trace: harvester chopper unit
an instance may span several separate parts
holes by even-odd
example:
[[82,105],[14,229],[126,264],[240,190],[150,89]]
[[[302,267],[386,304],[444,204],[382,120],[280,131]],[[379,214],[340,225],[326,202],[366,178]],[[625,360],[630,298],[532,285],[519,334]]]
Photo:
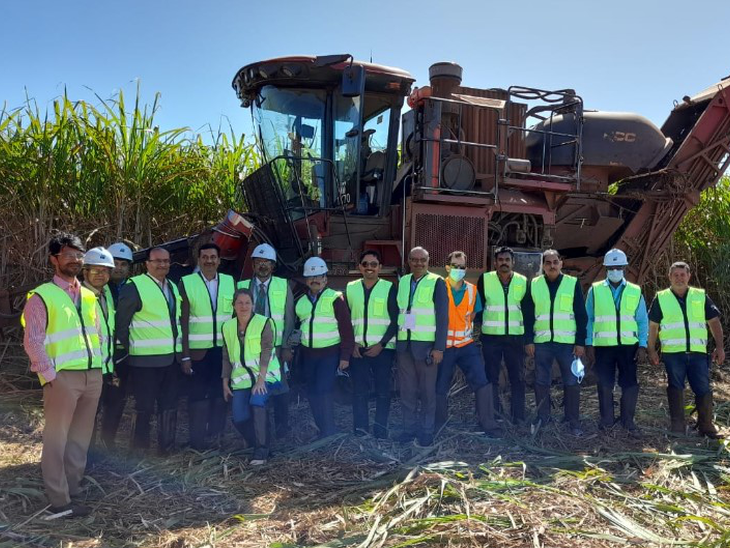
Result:
[[[231,83],[243,107],[250,108],[263,165],[240,181],[240,207],[230,210],[223,221],[205,233],[162,244],[172,252],[178,275],[191,268],[193,250],[203,241],[213,240],[221,247],[225,270],[235,275],[251,273],[250,250],[260,242],[269,242],[279,251],[279,274],[296,278],[306,257],[320,254],[330,265],[331,284],[338,287],[357,273],[356,260],[362,249],[376,249],[382,253],[385,276],[404,271],[408,249],[418,245],[427,249],[436,272],[455,248],[466,251],[471,272],[490,268],[494,249],[505,244],[516,250],[516,269],[530,276],[540,270],[540,251],[551,246],[564,255],[564,269],[588,284],[602,274],[601,257],[613,246],[624,250],[632,260],[627,277],[641,284],[687,211],[698,202],[701,191],[716,184],[730,163],[729,77],[694,96],[677,101],[661,129],[637,114],[586,110],[581,96],[571,89],[552,91],[518,86],[485,89],[462,86],[462,69],[457,63],[436,63],[429,68],[430,85],[413,89],[414,78],[405,70],[359,61],[345,55],[283,57],[249,64],[238,71]],[[0,291],[0,313],[10,313],[28,287]],[[401,114],[405,100],[411,109]],[[143,260],[143,250],[134,259]]]
[[[429,68],[430,86],[412,89],[414,78],[402,69],[355,61],[348,55],[283,57],[241,67],[232,83],[243,107],[251,109],[263,165],[240,183],[246,214],[233,211],[213,230],[213,240],[223,248],[223,257],[236,262],[235,271],[249,273],[248,248],[264,239],[276,247],[283,265],[295,275],[304,259],[317,253],[327,260],[337,285],[356,272],[356,258],[363,249],[380,250],[386,272],[403,271],[408,249],[419,245],[429,250],[433,266],[443,265],[449,252],[459,248],[467,253],[470,270],[489,269],[495,247],[507,244],[517,251],[517,269],[529,275],[539,272],[541,250],[552,246],[565,256],[564,269],[588,284],[601,274],[601,256],[613,246],[625,250],[631,258],[629,278],[641,282],[687,211],[697,203],[701,191],[716,184],[730,162],[729,78],[675,105],[661,129],[637,114],[585,110],[582,97],[570,89],[552,91],[518,86],[503,89],[462,87],[462,68],[455,63],[436,63]],[[411,108],[401,116],[404,100]]]

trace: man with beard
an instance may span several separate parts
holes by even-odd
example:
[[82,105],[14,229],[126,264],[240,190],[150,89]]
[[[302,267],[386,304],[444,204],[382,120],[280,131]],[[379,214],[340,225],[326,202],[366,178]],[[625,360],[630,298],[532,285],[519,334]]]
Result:
[[183,277],[180,284],[180,294],[182,299],[181,322],[183,355],[181,362],[183,372],[190,380],[190,390],[188,395],[189,413],[189,430],[190,446],[196,450],[207,450],[206,436],[215,441],[223,431],[225,424],[226,406],[220,381],[223,355],[222,324],[233,317],[233,295],[235,291],[234,277],[217,272],[220,265],[220,249],[215,243],[207,243],[200,246],[198,253],[198,263],[199,271]]
[[41,285],[29,293],[22,319],[25,328],[24,347],[29,357],[31,370],[37,373],[43,387],[44,411],[45,420],[41,466],[44,484],[51,507],[51,512],[69,517],[78,517],[90,514],[90,508],[73,502],[71,498],[79,493],[87,459],[87,455],[102,386],[102,358],[101,349],[104,343],[94,294],[82,286],[76,276],[80,272],[85,249],[78,237],[61,232],[50,241],[48,248],[55,274],[52,281]]
[[177,422],[178,379],[180,372],[177,363],[182,349],[180,333],[181,299],[177,288],[173,282],[167,278],[170,268],[170,253],[163,248],[158,247],[150,249],[146,263],[147,273],[132,278],[123,287],[120,293],[116,320],[117,338],[129,360],[132,388],[136,405],[131,448],[146,451],[150,444],[150,420],[157,404],[158,453],[165,456],[174,448]]
[[252,254],[254,278],[240,281],[237,286],[252,291],[254,303],[254,313],[271,318],[275,328],[275,351],[282,368],[281,380],[272,391],[271,395],[273,400],[275,429],[276,436],[280,438],[286,436],[290,430],[288,422],[289,398],[289,389],[286,372],[287,364],[291,364],[293,354],[289,339],[294,327],[296,319],[293,294],[287,280],[273,275],[277,259],[275,249],[267,243],[257,245]]

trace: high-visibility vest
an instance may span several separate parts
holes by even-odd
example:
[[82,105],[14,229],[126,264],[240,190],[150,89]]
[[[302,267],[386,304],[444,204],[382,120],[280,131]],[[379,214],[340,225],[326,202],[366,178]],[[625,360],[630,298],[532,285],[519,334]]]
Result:
[[165,355],[181,351],[181,333],[180,329],[181,299],[176,286],[168,279],[167,284],[174,302],[174,319],[176,330],[174,332],[168,300],[159,284],[147,273],[130,278],[130,282],[135,284],[143,307],[132,316],[129,332],[129,355],[136,356]]
[[482,333],[490,335],[524,335],[524,322],[521,307],[521,303],[526,293],[527,285],[527,277],[518,273],[513,273],[506,296],[497,272],[483,273],[484,300],[484,308],[482,318]]
[[574,295],[577,278],[567,275],[563,275],[558,289],[553,300],[551,300],[550,292],[544,275],[532,279],[531,284],[531,296],[535,306],[534,343],[554,342],[570,344],[575,344],[577,328],[574,313]]
[[[399,280],[397,299],[399,309],[397,341],[418,341],[431,342],[435,341],[436,329],[436,318],[433,297],[437,281],[442,278],[438,275],[428,272],[418,280],[412,300],[410,298],[412,274],[408,274]],[[410,330],[406,324],[406,314],[413,314],[415,317],[413,326]]]
[[[241,346],[238,334],[238,319],[234,318],[226,321],[222,327],[223,339],[232,368],[231,377],[231,390],[239,390],[251,388],[258,378],[261,366],[260,359],[262,347],[261,342],[262,333],[267,323],[273,328],[273,321],[261,315],[253,314],[246,327],[244,334],[243,360],[241,354]],[[280,364],[273,348],[268,366],[265,382],[273,383],[281,380]]]
[[474,312],[477,295],[477,287],[466,281],[466,293],[457,307],[453,297],[453,291],[450,283],[446,282],[449,305],[449,310],[448,314],[449,322],[447,336],[447,347],[462,347],[473,342],[472,335]]
[[301,345],[312,348],[323,348],[335,345],[341,342],[338,326],[334,311],[334,301],[342,296],[342,294],[329,288],[325,288],[317,297],[314,306],[307,293],[298,299],[295,309],[300,322],[301,336]]
[[[42,299],[46,310],[46,336],[44,342],[45,350],[56,371],[102,369],[102,353],[99,335],[96,327],[97,311],[97,300],[95,295],[85,287],[81,287],[79,309],[67,293],[51,281],[39,286],[28,293],[27,298],[37,295]],[[25,328],[25,318],[21,316],[21,323]],[[41,383],[46,383],[40,373]]]
[[217,302],[215,312],[213,311],[212,300],[202,273],[199,272],[185,276],[181,279],[190,307],[190,314],[188,326],[188,333],[189,349],[206,349],[222,346],[222,324],[233,317],[233,295],[235,291],[235,283],[233,277],[225,274],[218,274]]
[[101,349],[102,359],[102,370],[105,375],[114,371],[115,328],[115,307],[111,291],[106,284],[103,290],[107,311],[106,316],[101,305],[101,296],[97,296],[97,315],[99,318],[101,327],[105,342]]
[[633,345],[638,344],[638,325],[635,317],[641,298],[641,290],[638,285],[627,282],[620,295],[619,307],[617,311],[611,288],[603,281],[592,283],[594,310],[594,317],[592,338],[593,346],[600,347],[604,346]]
[[[288,290],[288,281],[283,278],[272,276],[270,279],[267,292],[269,317],[273,320],[275,328],[275,346],[281,346],[283,343],[283,336],[285,324],[285,319],[286,301]],[[254,293],[256,285],[254,283],[254,289],[251,289],[251,279],[238,281],[237,287],[249,289]]]
[[659,336],[662,353],[696,352],[703,353],[707,351],[708,333],[705,314],[706,294],[703,289],[689,287],[686,297],[686,310],[682,309],[676,297],[669,288],[656,293],[662,313]]
[[[364,347],[368,347],[379,343],[382,339],[391,323],[388,307],[389,296],[393,283],[387,280],[379,279],[371,289],[366,308],[365,303],[365,292],[362,280],[356,280],[348,283],[346,290],[346,297],[351,314],[351,318],[356,342]],[[395,349],[395,343],[392,338],[384,348]]]

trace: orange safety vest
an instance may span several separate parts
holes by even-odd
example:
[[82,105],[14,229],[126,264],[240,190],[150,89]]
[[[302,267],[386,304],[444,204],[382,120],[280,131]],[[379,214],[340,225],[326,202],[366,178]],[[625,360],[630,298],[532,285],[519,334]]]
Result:
[[474,310],[476,302],[477,290],[475,285],[465,281],[466,287],[466,293],[457,307],[454,300],[450,283],[446,282],[449,304],[449,311],[448,313],[449,321],[447,337],[447,348],[454,347],[462,347],[473,342],[472,333],[474,314]]

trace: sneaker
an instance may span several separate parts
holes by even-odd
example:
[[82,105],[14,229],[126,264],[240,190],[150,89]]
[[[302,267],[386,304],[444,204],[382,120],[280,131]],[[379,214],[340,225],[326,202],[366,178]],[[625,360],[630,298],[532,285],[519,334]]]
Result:
[[367,430],[368,429],[356,428],[354,430],[354,435],[357,437],[364,437],[369,435],[369,434]]
[[74,503],[69,503],[69,504],[57,507],[51,506],[48,510],[52,515],[45,519],[54,519],[62,517],[67,519],[88,516],[91,512],[91,508],[82,504]]

